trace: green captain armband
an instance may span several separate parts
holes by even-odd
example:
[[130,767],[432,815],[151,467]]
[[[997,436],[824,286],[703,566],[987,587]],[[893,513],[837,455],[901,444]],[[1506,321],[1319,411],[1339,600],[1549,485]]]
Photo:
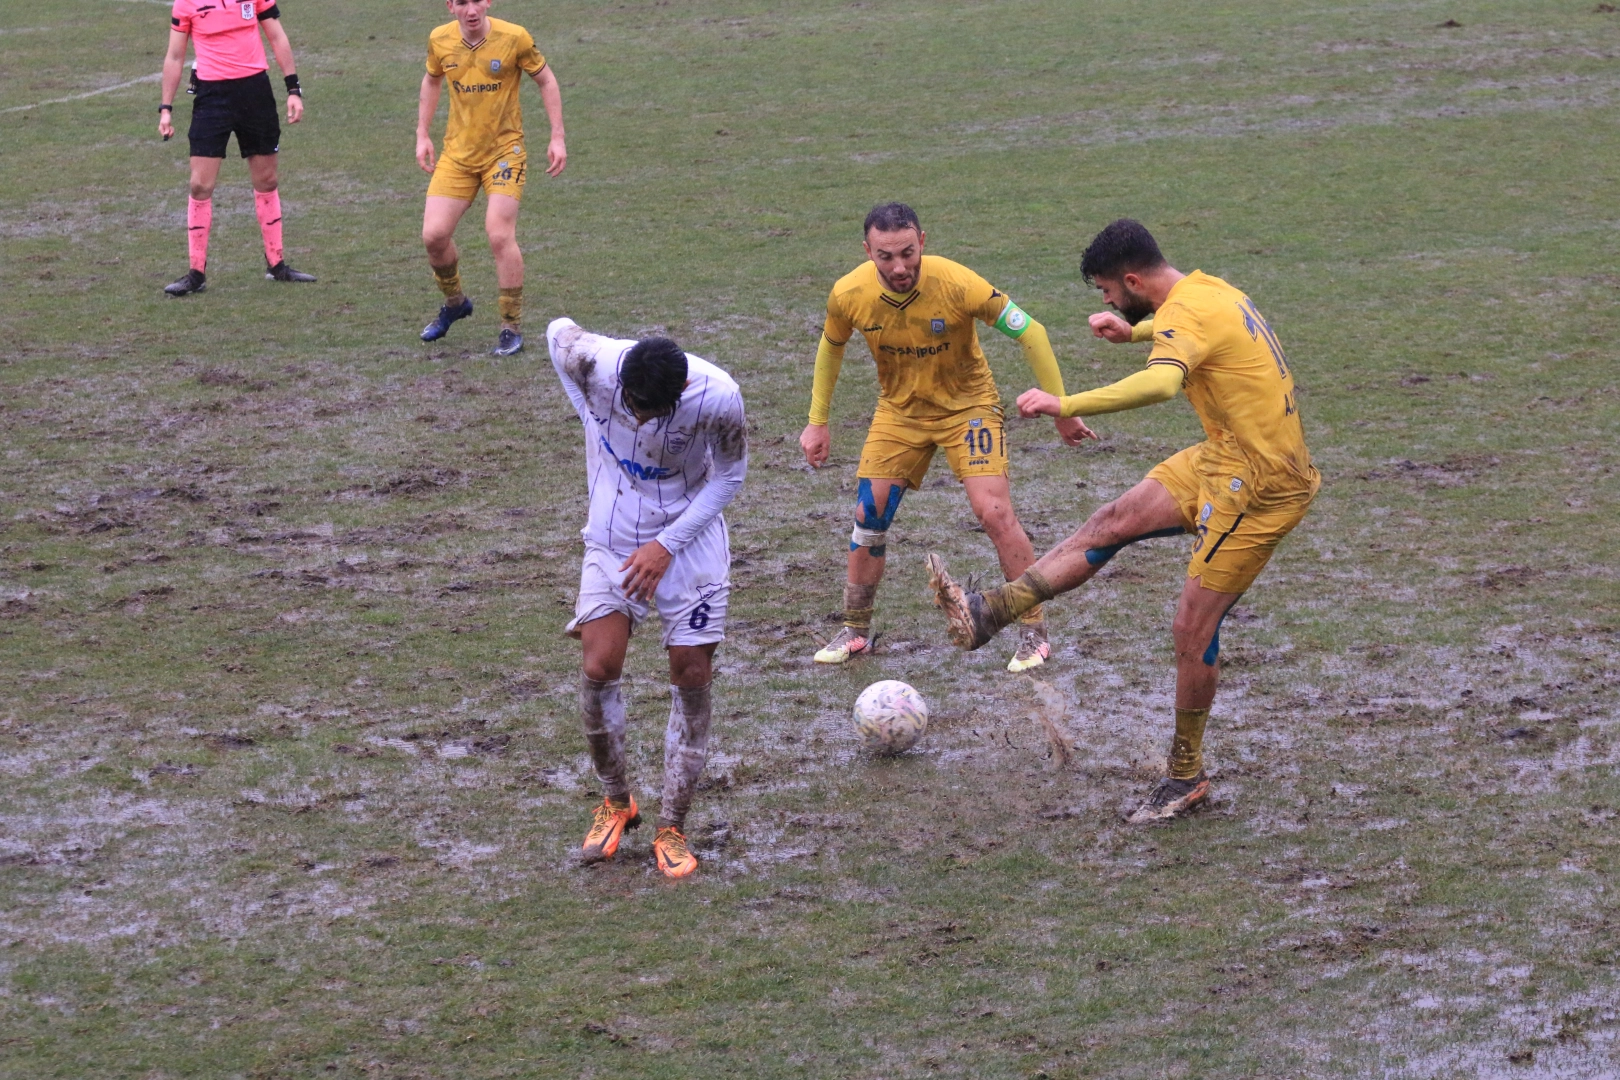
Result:
[[994,324],[995,329],[1015,340],[1021,337],[1031,324],[1032,320],[1015,302],[1009,300]]

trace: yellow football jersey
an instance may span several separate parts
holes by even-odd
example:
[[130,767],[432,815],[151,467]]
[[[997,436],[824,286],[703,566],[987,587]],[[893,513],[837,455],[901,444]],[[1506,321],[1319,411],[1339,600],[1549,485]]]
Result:
[[936,419],[971,408],[1000,404],[1000,396],[977,336],[975,318],[994,325],[1010,299],[969,268],[944,258],[924,255],[914,290],[900,297],[884,289],[874,263],[868,261],[836,282],[829,297],[824,332],[829,343],[842,347],[857,329],[864,337],[877,366],[881,398],[890,408],[919,419]]
[[476,169],[521,144],[523,137],[520,86],[523,76],[537,74],[546,64],[527,29],[503,20],[490,18],[486,37],[477,47],[468,47],[463,40],[460,24],[454,21],[437,27],[430,35],[426,69],[431,76],[445,78],[451,95],[443,152]]
[[1292,375],[1279,341],[1247,295],[1224,281],[1196,270],[1176,283],[1153,317],[1153,345],[1148,364],[1177,364],[1185,373],[1183,390],[1199,416],[1208,439],[1199,452],[1198,471],[1209,481],[1235,493],[1248,489],[1247,501],[1258,507],[1313,496],[1321,482],[1305,444]]

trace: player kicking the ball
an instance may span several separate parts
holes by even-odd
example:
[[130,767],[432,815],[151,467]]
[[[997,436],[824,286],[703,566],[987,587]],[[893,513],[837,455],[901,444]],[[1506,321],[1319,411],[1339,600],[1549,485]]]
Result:
[[190,146],[190,186],[188,208],[189,272],[164,288],[167,294],[177,298],[206,290],[207,253],[212,219],[212,197],[233,131],[249,168],[269,279],[284,282],[314,282],[316,277],[288,267],[283,254],[282,219],[277,172],[280,126],[261,33],[269,42],[287,86],[287,123],[298,124],[303,114],[302,94],[291,47],[275,0],[174,0],[168,48],[162,69],[159,132],[165,142],[174,135],[172,104],[180,83],[188,39],[195,47],[194,87],[196,95],[188,135]]
[[[1012,509],[1000,394],[977,338],[976,318],[1018,341],[1040,386],[1061,397],[1063,381],[1044,328],[986,280],[959,263],[923,254],[925,235],[912,208],[898,202],[874,207],[864,222],[864,246],[870,260],[838,281],[832,289],[816,360],[808,424],[801,435],[801,447],[812,468],[825,464],[830,453],[829,408],[848,339],[859,329],[877,365],[880,398],[859,463],[855,526],[849,543],[843,629],[813,657],[817,663],[840,664],[870,649],[875,596],[886,562],[886,536],[905,489],[919,487],[937,448],[943,448],[952,471],[962,482],[971,507],[997,551],[1004,576],[1011,581],[1035,561],[1034,549]],[[1038,604],[1021,613],[1021,637],[1008,669],[1016,673],[1041,665],[1051,653],[1044,620]],[[1058,419],[1058,432],[1073,446],[1091,434],[1079,419]]]
[[[484,224],[496,266],[501,327],[493,355],[510,356],[522,350],[521,322],[524,263],[516,238],[516,221],[525,184],[527,164],[519,92],[523,74],[536,83],[550,123],[546,175],[554,177],[562,173],[567,161],[560,90],[556,77],[524,27],[487,16],[490,0],[445,0],[454,21],[437,27],[430,35],[426,71],[420,89],[415,153],[420,167],[432,176],[427,192],[422,234],[431,267],[445,299],[437,317],[420,332],[423,342],[445,337],[452,323],[473,313],[473,302],[462,290],[454,231],[481,187],[488,197]],[[445,79],[449,78],[451,99],[442,155],[436,160],[430,129]]]
[[1153,342],[1145,369],[1109,386],[1063,398],[1035,388],[1018,398],[1020,414],[1070,417],[1113,412],[1166,401],[1184,389],[1208,437],[1157,465],[1137,486],[1097,511],[1073,534],[1008,585],[981,593],[964,591],[951,579],[938,555],[927,557],[936,601],[948,617],[951,640],[963,648],[977,649],[1029,608],[1082,585],[1124,546],[1151,537],[1194,533],[1191,557],[1173,626],[1177,670],[1175,731],[1167,774],[1129,819],[1133,824],[1168,820],[1206,801],[1210,785],[1203,769],[1202,739],[1218,683],[1219,627],[1226,613],[1259,575],[1281,539],[1302,520],[1321,483],[1304,441],[1293,378],[1279,342],[1250,299],[1232,285],[1198,271],[1184,275],[1166,261],[1150,232],[1135,221],[1118,220],[1101,231],[1082,256],[1082,274],[1115,310],[1090,316],[1093,333],[1112,342]]
[[606,792],[582,847],[587,862],[613,857],[625,831],[641,821],[624,760],[626,717],[620,681],[630,634],[656,605],[669,658],[672,704],[665,736],[665,771],[653,853],[660,872],[677,879],[698,867],[682,829],[705,759],[710,724],[712,656],[724,633],[730,585],[729,533],[722,512],[742,486],[746,471],[746,420],[738,385],[714,363],[686,354],[670,339],[617,340],[590,333],[565,317],[550,324],[547,335],[552,362],[585,428],[589,505],[579,596],[568,632],[583,641],[582,719],[594,766]]

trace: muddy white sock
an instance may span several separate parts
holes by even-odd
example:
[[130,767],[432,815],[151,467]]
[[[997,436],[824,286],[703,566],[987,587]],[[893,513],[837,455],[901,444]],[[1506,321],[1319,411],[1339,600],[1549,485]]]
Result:
[[619,805],[627,803],[630,793],[625,760],[624,746],[627,717],[621,694],[621,680],[598,681],[582,675],[581,692],[581,707],[582,723],[598,778],[609,801]]
[[666,733],[663,791],[657,826],[684,829],[685,818],[704,766],[711,718],[711,683],[699,688],[671,687],[672,705]]

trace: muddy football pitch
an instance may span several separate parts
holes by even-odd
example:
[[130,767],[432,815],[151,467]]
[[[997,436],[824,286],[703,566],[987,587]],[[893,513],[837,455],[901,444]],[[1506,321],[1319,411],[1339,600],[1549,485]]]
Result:
[[[170,144],[155,135],[164,2],[73,3],[0,9],[0,1077],[1601,1077],[1619,1073],[1620,567],[1615,340],[1620,340],[1620,13],[1593,0],[1168,5],[714,0],[495,4],[492,14],[529,26],[562,82],[571,159],[559,180],[531,173],[519,233],[528,261],[526,354],[496,362],[493,273],[476,209],[459,235],[475,316],[432,347],[416,339],[439,302],[418,238],[425,180],[412,159],[415,98],[437,3],[283,4],[309,106],[280,153],[288,255],[317,285],[265,282],[245,167],[231,152],[216,196],[208,292],[173,302],[160,289],[185,270],[186,97]],[[1144,354],[1091,339],[1078,252],[1113,217],[1143,219],[1177,266],[1223,275],[1250,293],[1287,348],[1323,492],[1225,626],[1223,683],[1209,731],[1214,804],[1170,828],[1127,828],[1119,817],[1161,771],[1171,728],[1170,622],[1187,543],[1143,543],[1050,610],[1055,651],[1039,685],[1003,671],[1010,644],[959,654],[924,596],[923,554],[989,574],[995,555],[942,462],[899,510],[879,602],[877,655],[837,670],[811,664],[816,643],[835,632],[857,457],[876,391],[870,360],[853,344],[834,405],[832,467],[809,472],[797,447],[827,288],[857,261],[865,209],[898,197],[919,209],[931,251],[973,266],[1049,327],[1071,391],[1124,377]],[[704,865],[681,884],[658,876],[643,827],[611,865],[581,867],[575,853],[599,792],[577,724],[578,646],[561,635],[577,585],[584,484],[582,432],[545,358],[542,328],[556,314],[622,337],[663,331],[737,376],[750,409],[751,475],[730,513],[735,591],[718,669],[713,751],[689,827]],[[1095,420],[1102,442],[1067,450],[1045,422],[1010,422],[1014,502],[1040,551],[1200,433],[1183,401]],[[882,677],[913,682],[934,706],[924,743],[897,759],[865,754],[848,719],[858,689]],[[668,685],[656,634],[639,635],[628,661],[632,767],[643,803],[656,802]],[[981,332],[1007,402],[1032,381],[1013,344]],[[546,141],[538,94],[524,88],[531,154]]]

